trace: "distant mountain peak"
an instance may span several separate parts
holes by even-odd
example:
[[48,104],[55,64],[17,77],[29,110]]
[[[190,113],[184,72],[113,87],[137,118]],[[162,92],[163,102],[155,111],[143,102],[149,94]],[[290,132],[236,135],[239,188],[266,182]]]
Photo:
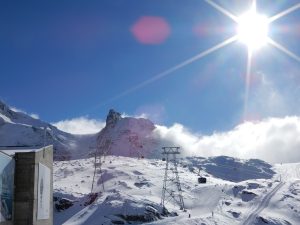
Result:
[[117,124],[115,123],[123,118],[122,117],[120,113],[115,111],[114,109],[110,109],[106,119],[106,125],[108,126]]
[[4,102],[0,100],[0,110],[3,112],[1,113],[6,113],[9,108]]
[[104,150],[109,154],[121,156],[138,157],[144,156],[147,157],[153,157],[157,144],[152,132],[155,128],[155,126],[150,120],[142,118],[129,117],[122,117],[120,113],[115,111],[114,109],[110,109],[106,121],[106,126],[98,133],[97,142],[97,146]]

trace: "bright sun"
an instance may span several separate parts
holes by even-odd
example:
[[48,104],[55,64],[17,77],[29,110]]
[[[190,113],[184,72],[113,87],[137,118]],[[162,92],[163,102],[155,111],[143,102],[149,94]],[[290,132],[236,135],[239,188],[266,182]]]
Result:
[[252,51],[260,48],[266,44],[267,43],[268,35],[268,20],[265,16],[257,14],[254,6],[250,11],[242,15],[238,18],[238,29],[237,27],[238,38],[241,42],[247,45],[248,49]]

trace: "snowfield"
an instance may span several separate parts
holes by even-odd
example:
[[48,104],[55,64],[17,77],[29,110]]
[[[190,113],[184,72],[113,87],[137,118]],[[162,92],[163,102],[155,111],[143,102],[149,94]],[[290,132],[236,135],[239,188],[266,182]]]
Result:
[[[181,211],[174,202],[168,202],[165,210],[160,206],[165,163],[160,159],[141,159],[126,157],[108,156],[103,165],[102,174],[96,173],[94,196],[90,195],[94,170],[94,158],[54,162],[54,186],[56,202],[54,218],[56,225],[61,224],[69,225],[74,224],[98,225],[103,224],[195,224],[282,224],[300,224],[300,164],[285,164],[272,166],[260,160],[241,160],[223,156],[210,158],[190,157],[179,160],[180,164],[178,169],[182,186],[186,212]],[[206,184],[199,184],[197,180],[199,167],[201,167],[200,174],[208,179]],[[64,199],[71,204],[69,208],[62,210],[58,209]],[[104,192],[101,181],[104,180]]]

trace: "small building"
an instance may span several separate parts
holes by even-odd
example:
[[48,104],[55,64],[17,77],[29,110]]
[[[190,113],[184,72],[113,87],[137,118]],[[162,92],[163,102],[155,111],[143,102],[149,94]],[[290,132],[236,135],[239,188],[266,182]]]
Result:
[[0,148],[0,225],[53,225],[53,146],[47,146],[47,147],[31,149],[25,148]]

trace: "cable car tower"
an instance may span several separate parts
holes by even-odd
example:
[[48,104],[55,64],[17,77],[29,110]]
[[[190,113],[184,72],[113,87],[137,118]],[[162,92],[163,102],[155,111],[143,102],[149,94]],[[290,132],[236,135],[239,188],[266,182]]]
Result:
[[161,203],[162,206],[165,207],[165,203],[172,200],[180,206],[180,209],[185,211],[184,200],[183,202],[182,191],[181,186],[179,178],[178,169],[177,171],[178,164],[176,156],[181,153],[179,151],[180,147],[162,147],[163,151],[162,153],[166,162],[165,172],[163,184]]
[[112,152],[110,152],[111,146],[111,142],[109,139],[103,138],[97,146],[97,147],[95,151],[94,172],[92,184],[91,193],[93,193],[95,179],[97,171],[98,170],[99,175],[100,173],[100,179],[97,183],[102,185],[103,192],[104,191],[105,191],[103,178],[102,165],[104,163],[105,159],[106,156]]

